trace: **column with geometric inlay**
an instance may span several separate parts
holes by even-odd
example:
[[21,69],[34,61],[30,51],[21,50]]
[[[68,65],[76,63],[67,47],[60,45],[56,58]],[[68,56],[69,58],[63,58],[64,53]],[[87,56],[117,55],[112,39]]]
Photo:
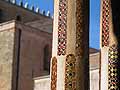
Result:
[[109,43],[109,39],[110,25],[109,21],[110,19],[110,0],[101,0],[101,13],[100,22],[101,20],[100,25],[100,42],[101,56],[101,60],[100,64],[101,62],[100,66],[101,64],[100,69],[100,89],[103,90],[107,90],[108,86],[108,57]]
[[53,43],[52,51],[51,68],[51,90],[89,90],[89,0],[54,0],[54,16]]
[[119,90],[120,88],[120,39],[119,41],[120,37],[120,13],[119,0],[102,0],[101,6],[102,4],[101,11],[102,9],[101,22],[101,90]]
[[120,9],[119,0],[111,0],[111,8],[110,21],[111,25],[110,29],[111,27],[110,34],[110,39],[109,50],[109,54],[108,58],[109,56],[108,69],[108,90],[120,90]]

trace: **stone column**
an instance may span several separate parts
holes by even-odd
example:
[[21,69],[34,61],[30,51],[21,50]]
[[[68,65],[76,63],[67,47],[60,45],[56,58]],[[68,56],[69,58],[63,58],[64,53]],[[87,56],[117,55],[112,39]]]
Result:
[[101,2],[102,7],[101,24],[101,90],[119,90],[120,88],[120,39],[119,41],[120,37],[120,30],[119,32],[120,27],[119,22],[120,24],[120,17],[119,19],[120,13],[120,8],[118,2],[119,4],[118,0],[102,0],[102,4]]
[[52,53],[51,66],[51,90],[89,90],[89,0],[54,0],[54,19],[53,42]]
[[108,58],[109,56],[108,69],[108,90],[120,90],[120,9],[119,0],[111,0],[111,6],[110,13],[111,11],[110,18],[110,26],[111,24],[110,29],[111,27],[110,34],[110,38],[109,42],[110,40],[109,49],[109,54]]
[[101,0],[101,13],[100,17],[101,15],[100,19],[101,23],[100,21],[100,40],[101,38],[100,42],[101,56],[101,62],[100,66],[101,64],[100,69],[100,90],[109,90],[107,89],[108,87],[108,57],[109,43],[109,36],[110,26],[109,28],[110,24],[109,22],[110,12],[110,0]]

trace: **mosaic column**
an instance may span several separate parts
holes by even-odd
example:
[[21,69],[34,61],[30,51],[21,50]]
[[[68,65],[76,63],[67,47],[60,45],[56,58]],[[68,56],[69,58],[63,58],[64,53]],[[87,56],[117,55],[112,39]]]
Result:
[[111,10],[110,8],[111,12],[110,17],[111,26],[110,29],[111,27],[110,34],[110,40],[109,40],[110,42],[109,47],[109,51],[108,56],[109,54],[108,59],[109,57],[108,66],[108,90],[120,90],[120,9],[119,0],[111,0]]
[[[120,24],[120,17],[119,19],[120,13],[120,8],[117,0],[103,0],[102,3],[102,7],[101,28],[101,90],[119,90],[120,88],[120,39],[119,41],[120,35],[120,30],[119,32],[120,27],[119,22]],[[107,39],[106,37],[107,35]]]
[[100,17],[101,15],[100,19],[101,23],[100,21],[100,40],[101,38],[100,42],[101,56],[101,60],[100,64],[101,62],[100,66],[101,64],[100,69],[100,90],[108,90],[108,57],[109,43],[109,39],[110,35],[109,37],[110,26],[109,28],[110,24],[109,22],[110,18],[109,20],[110,14],[110,0],[101,0],[101,13]]
[[54,0],[54,16],[53,43],[52,51],[51,68],[51,90],[89,90],[89,0]]

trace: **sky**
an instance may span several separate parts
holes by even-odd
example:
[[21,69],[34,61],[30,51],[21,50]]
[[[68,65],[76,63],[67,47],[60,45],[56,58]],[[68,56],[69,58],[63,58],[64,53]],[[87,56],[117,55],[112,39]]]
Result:
[[[90,0],[90,9],[89,7],[90,11],[90,18],[89,22],[90,20],[89,25],[89,46],[93,48],[99,49],[99,39],[100,35],[99,37],[100,29],[100,22],[99,24],[100,20],[100,17],[99,19],[100,15],[100,0]],[[32,5],[36,8],[37,7],[39,7],[41,11],[44,10],[47,12],[47,11],[51,11],[50,12],[52,16],[54,11],[53,12],[54,0],[17,0],[17,4],[18,3],[21,1],[25,2],[24,3],[28,2],[29,3],[29,7],[33,6]]]
[[100,32],[100,0],[90,0],[90,19],[89,28],[90,26],[89,31],[90,29],[89,37],[89,41],[90,47],[96,48],[99,49],[100,47],[99,43],[100,45],[100,34],[99,36]]

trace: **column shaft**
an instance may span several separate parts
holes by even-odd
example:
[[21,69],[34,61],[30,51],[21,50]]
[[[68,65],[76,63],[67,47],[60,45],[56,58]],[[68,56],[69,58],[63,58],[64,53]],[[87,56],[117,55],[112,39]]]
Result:
[[[54,21],[53,40],[53,44],[51,64],[51,90],[89,90],[89,0],[55,0],[54,3]],[[57,68],[57,70],[55,69],[53,69],[53,67]],[[55,62],[56,59],[56,66],[54,62]]]
[[[119,22],[120,24],[120,17],[119,19],[120,13],[120,8],[118,2],[120,1],[116,0],[103,0],[101,4],[102,6],[102,12],[101,19],[102,17],[101,22],[102,20],[101,24],[102,28],[101,26],[101,90],[119,90],[120,88],[120,67],[119,69],[120,65],[120,42],[119,37],[120,39],[120,30],[119,32],[120,27]],[[105,14],[108,13],[107,15]],[[107,49],[106,51],[104,50]]]

